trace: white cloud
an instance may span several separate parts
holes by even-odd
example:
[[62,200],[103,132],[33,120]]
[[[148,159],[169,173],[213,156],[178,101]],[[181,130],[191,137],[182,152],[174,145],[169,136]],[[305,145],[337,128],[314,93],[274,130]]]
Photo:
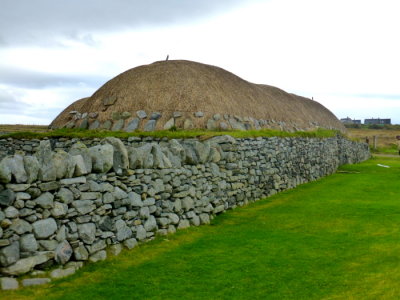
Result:
[[[399,95],[398,73],[400,69],[400,41],[397,37],[400,20],[397,16],[398,5],[396,0],[301,0],[272,0],[268,1],[252,1],[236,9],[203,18],[196,18],[191,22],[154,23],[151,27],[131,28],[115,31],[90,31],[86,33],[77,33],[73,38],[61,34],[56,39],[58,46],[51,47],[29,46],[14,48],[3,48],[0,52],[0,66],[12,67],[33,71],[40,71],[58,78],[75,77],[80,80],[63,85],[46,87],[45,91],[21,86],[17,87],[23,95],[19,100],[31,103],[57,103],[54,107],[62,108],[61,104],[68,104],[82,96],[89,96],[105,81],[130,68],[164,59],[168,53],[171,59],[187,59],[220,66],[249,81],[277,86],[287,91],[314,98],[329,108],[340,117],[347,116],[361,118],[374,117],[390,117],[400,124]],[[369,95],[383,95],[374,98]]]

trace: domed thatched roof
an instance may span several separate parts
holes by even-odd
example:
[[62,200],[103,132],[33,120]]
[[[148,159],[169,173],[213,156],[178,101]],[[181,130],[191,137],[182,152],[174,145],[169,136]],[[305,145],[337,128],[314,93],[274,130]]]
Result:
[[[286,130],[307,130],[320,127],[344,131],[343,125],[330,111],[320,104],[310,99],[291,94],[272,86],[250,83],[227,71],[217,67],[194,62],[177,60],[178,61],[163,61],[130,69],[107,82],[90,97],[79,100],[63,111],[52,123],[52,127],[79,127],[101,128],[130,131],[135,129],[150,130],[167,128],[172,126],[190,128],[230,129],[271,128]],[[69,113],[75,109],[79,114]]]

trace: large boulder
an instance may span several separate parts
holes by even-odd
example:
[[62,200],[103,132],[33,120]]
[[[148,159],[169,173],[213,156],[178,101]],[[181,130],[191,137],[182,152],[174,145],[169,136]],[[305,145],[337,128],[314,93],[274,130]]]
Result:
[[119,139],[112,137],[108,137],[103,140],[103,144],[108,144],[112,145],[114,151],[113,154],[113,168],[116,173],[120,175],[121,175],[126,172],[126,171],[129,167],[129,162],[128,153],[127,149],[120,139]]
[[17,183],[23,183],[27,182],[28,178],[27,174],[24,167],[24,163],[23,156],[19,154],[15,154],[14,156],[8,156],[3,159],[0,163],[0,181],[4,183],[8,183],[9,182],[14,178]]
[[53,153],[52,158],[54,165],[56,169],[56,177],[57,179],[61,179],[66,177],[70,178],[74,175],[75,163],[75,162],[70,155],[66,152],[62,150],[58,150],[57,152]]
[[45,252],[38,255],[25,258],[18,260],[16,263],[5,268],[2,268],[1,271],[3,274],[16,276],[24,274],[29,272],[32,271],[35,266],[46,262],[54,257],[54,253],[52,251],[48,252]]
[[109,171],[113,166],[113,162],[114,150],[113,146],[109,144],[105,144],[103,145],[99,145],[89,148],[89,153],[91,157],[92,161],[92,168],[94,172],[101,173],[105,173]]
[[30,183],[31,183],[37,180],[40,168],[39,162],[35,156],[24,156],[23,161],[24,159],[24,167],[27,174],[27,182]]
[[35,154],[40,166],[39,175],[39,180],[46,181],[52,181],[56,180],[57,176],[57,172],[55,164],[53,162],[53,154],[51,149],[51,145],[49,140],[44,140],[40,142],[37,152]]
[[82,156],[84,163],[85,164],[87,173],[91,173],[92,169],[92,159],[89,150],[86,146],[86,145],[81,142],[78,142],[71,146],[71,147],[69,151],[69,154],[73,156],[80,155]]

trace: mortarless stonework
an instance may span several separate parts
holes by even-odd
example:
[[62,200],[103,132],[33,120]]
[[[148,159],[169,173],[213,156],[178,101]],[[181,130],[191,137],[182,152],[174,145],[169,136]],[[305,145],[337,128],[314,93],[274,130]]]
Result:
[[62,138],[51,140],[0,140],[0,273],[6,278],[32,272],[54,265],[66,264],[64,269],[56,269],[51,276],[55,278],[73,273],[72,269],[80,267],[82,261],[98,261],[106,258],[106,248],[111,253],[118,253],[123,245],[130,249],[139,242],[151,239],[157,234],[162,235],[174,232],[178,229],[206,224],[217,214],[333,173],[343,164],[360,162],[370,157],[368,145],[350,141],[341,137],[320,139],[314,138],[257,138],[235,139],[229,136],[218,136],[202,142],[196,139],[176,140],[132,137],[122,141],[116,138],[79,140]]

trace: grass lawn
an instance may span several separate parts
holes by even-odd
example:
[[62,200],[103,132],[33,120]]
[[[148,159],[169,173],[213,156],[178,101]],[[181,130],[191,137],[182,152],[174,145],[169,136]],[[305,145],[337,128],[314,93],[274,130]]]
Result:
[[[71,277],[53,282],[49,285],[25,289],[14,292],[0,292],[0,299],[233,299],[400,299],[400,160],[396,158],[380,158],[371,160],[362,164],[342,167],[340,172],[328,177],[221,215],[214,219],[211,225],[187,229],[167,237],[160,237],[156,240],[103,262],[87,266]],[[378,167],[377,163],[391,166],[389,168]]]

